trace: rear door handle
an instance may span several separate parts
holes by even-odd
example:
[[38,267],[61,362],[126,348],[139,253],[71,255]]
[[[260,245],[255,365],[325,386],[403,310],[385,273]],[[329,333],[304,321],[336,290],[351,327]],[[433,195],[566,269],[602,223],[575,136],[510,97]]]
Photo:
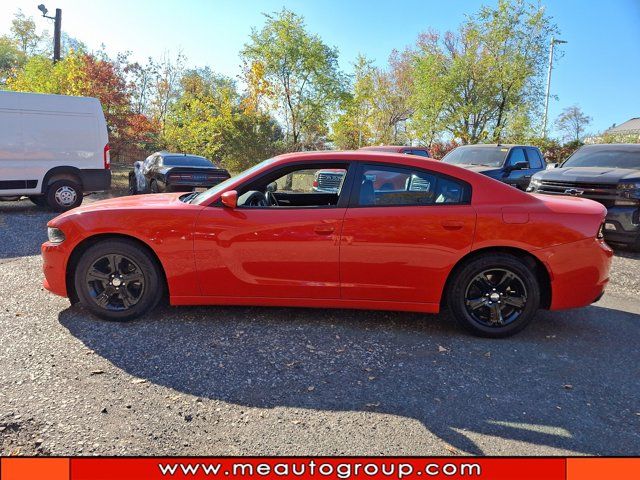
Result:
[[464,225],[464,223],[460,221],[444,221],[443,220],[442,225],[446,230],[457,230],[461,229]]
[[333,233],[334,233],[335,229],[333,226],[329,225],[319,225],[315,227],[314,228],[314,232],[320,235],[329,235]]

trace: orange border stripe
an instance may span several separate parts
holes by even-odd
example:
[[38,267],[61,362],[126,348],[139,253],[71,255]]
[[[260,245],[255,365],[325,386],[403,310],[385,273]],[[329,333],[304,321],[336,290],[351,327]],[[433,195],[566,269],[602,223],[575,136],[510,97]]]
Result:
[[69,470],[70,460],[67,458],[1,458],[1,480],[69,480]]
[[567,458],[567,480],[637,480],[640,476],[640,458]]

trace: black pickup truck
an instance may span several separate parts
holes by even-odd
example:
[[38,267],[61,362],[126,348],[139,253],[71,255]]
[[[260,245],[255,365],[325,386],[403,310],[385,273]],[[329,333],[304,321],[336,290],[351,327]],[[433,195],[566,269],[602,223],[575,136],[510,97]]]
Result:
[[610,243],[621,244],[636,249],[640,249],[640,144],[601,144],[583,146],[556,168],[549,169],[534,175],[527,191],[538,193],[558,195],[568,195],[591,199],[603,204],[608,210],[604,230],[605,240]]

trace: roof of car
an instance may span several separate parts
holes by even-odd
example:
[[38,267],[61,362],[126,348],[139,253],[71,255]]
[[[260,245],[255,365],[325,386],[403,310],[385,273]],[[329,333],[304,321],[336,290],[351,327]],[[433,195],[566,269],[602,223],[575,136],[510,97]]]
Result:
[[165,157],[191,157],[202,158],[206,159],[207,158],[199,155],[182,153],[174,153],[165,151],[161,151],[156,153],[158,155],[164,158]]
[[614,143],[609,144],[593,144],[585,145],[580,148],[597,149],[604,150],[611,149],[627,151],[640,151],[640,144],[630,144]]
[[488,148],[511,148],[515,147],[534,148],[538,148],[532,145],[512,144],[470,144],[468,145],[462,145],[456,148],[467,148],[471,147]]
[[403,149],[427,150],[427,147],[419,147],[396,145],[380,145],[376,146],[371,146],[361,147],[359,150],[387,151],[392,151],[396,152]]

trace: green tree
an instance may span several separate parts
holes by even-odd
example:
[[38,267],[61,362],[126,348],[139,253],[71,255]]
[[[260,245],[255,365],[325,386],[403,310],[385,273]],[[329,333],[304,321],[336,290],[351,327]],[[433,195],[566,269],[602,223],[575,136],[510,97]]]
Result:
[[242,170],[274,154],[281,135],[278,125],[269,116],[253,111],[247,111],[233,81],[227,77],[216,75],[208,69],[187,71],[181,80],[181,93],[169,110],[165,127],[164,138],[168,148],[187,153],[196,153],[221,162],[232,171]]
[[0,85],[4,85],[10,76],[14,74],[17,70],[23,66],[26,61],[26,56],[18,47],[14,40],[6,36],[0,36]]
[[564,109],[557,119],[555,123],[556,128],[563,133],[565,140],[568,141],[582,142],[587,128],[591,122],[592,118],[584,113],[577,104]]
[[26,55],[30,55],[35,54],[41,39],[41,37],[37,32],[36,26],[33,17],[24,15],[21,9],[18,9],[12,20],[10,29],[12,37],[16,42],[19,49]]
[[548,44],[551,36],[557,33],[557,29],[542,8],[522,0],[500,0],[495,8],[483,7],[479,13],[468,18],[455,33],[448,32],[444,35],[432,31],[420,37],[414,53],[414,101],[416,108],[415,127],[421,136],[432,140],[441,130],[464,143],[475,143],[488,140],[498,142],[506,138],[531,133],[542,99],[544,73]]
[[[259,86],[267,103],[266,108],[276,114],[283,124],[289,148],[295,150],[318,146],[327,132],[326,125],[334,109],[344,94],[345,77],[338,68],[338,50],[325,45],[318,36],[307,31],[303,18],[288,10],[284,9],[272,15],[265,15],[266,21],[262,29],[253,29],[249,41],[244,47],[241,54],[245,68],[245,77],[249,86]],[[262,78],[255,79],[256,70],[261,72]]]

